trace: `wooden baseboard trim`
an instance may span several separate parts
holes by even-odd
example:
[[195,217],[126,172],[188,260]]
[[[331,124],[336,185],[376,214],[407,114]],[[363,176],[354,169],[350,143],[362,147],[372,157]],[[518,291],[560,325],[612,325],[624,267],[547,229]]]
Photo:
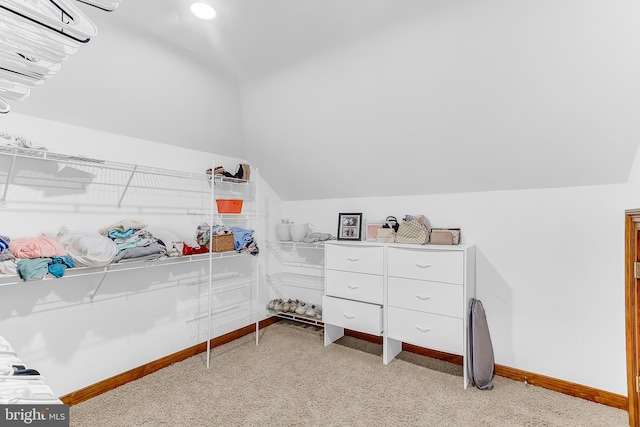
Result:
[[[462,365],[462,356],[442,352],[420,347],[410,344],[402,343],[402,350],[405,351],[441,360],[460,365]],[[382,345],[383,339],[382,337],[351,330],[345,329],[344,332],[345,335]]]
[[[625,396],[570,382],[501,365],[495,364],[495,375],[522,382],[579,398],[624,410],[628,410],[628,398]],[[461,356],[428,349],[409,344],[403,343],[402,348],[405,351],[453,363],[458,365],[462,365],[463,361]],[[367,334],[355,331],[345,330],[345,335],[350,336],[378,344],[382,344],[382,337]]]
[[583,399],[624,410],[628,410],[628,401],[627,396],[625,396],[583,385],[562,380],[501,365],[495,364],[495,374],[499,376],[522,382]]
[[[201,353],[206,352],[206,342],[193,346],[117,375],[60,397],[60,399],[64,404],[74,405],[82,402],[152,373],[193,356]],[[255,324],[252,324],[210,340],[210,347],[214,348],[230,342],[249,334],[255,332]],[[259,328],[262,329],[281,320],[276,317],[270,317],[259,322]]]
[[383,341],[383,340],[382,336],[377,336],[364,333],[356,331],[345,329],[344,332],[345,335],[364,340],[370,342],[382,345]]
[[463,358],[461,355],[457,355],[434,350],[429,349],[405,343],[403,343],[402,347],[403,351],[405,351],[425,356],[432,358],[449,362],[458,365],[463,365]]

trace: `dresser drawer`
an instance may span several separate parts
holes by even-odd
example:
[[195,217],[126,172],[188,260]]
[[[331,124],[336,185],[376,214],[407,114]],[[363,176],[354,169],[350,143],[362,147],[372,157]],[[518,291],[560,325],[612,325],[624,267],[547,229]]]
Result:
[[325,246],[326,267],[329,269],[364,273],[382,275],[384,271],[383,267],[384,259],[384,250],[382,246],[365,246],[351,245],[329,244]]
[[454,284],[390,277],[388,280],[388,305],[392,306],[454,317],[463,318],[465,308],[463,290],[462,286]]
[[324,296],[322,300],[323,302],[323,321],[324,323],[378,336],[382,335],[382,323],[383,313],[382,306],[349,300]]
[[462,319],[410,310],[393,307],[389,307],[388,312],[388,337],[400,341],[435,350],[462,355],[463,353],[463,321]]
[[383,276],[332,270],[327,270],[325,280],[326,295],[383,305]]
[[463,284],[464,280],[464,253],[457,251],[443,251],[393,247],[388,248],[388,276],[400,277],[458,284]]

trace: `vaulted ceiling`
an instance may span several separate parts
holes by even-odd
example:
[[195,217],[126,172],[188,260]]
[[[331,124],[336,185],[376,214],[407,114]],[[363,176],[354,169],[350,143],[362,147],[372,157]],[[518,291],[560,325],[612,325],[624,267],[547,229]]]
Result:
[[538,1],[484,0],[208,0],[219,12],[215,21],[198,21],[188,14],[189,0],[123,0],[117,11],[108,13],[81,6],[98,27],[98,36],[65,63],[59,74],[35,89],[27,100],[12,105],[14,112],[180,146],[249,159],[284,200],[387,195],[404,195],[625,183],[640,139],[640,3],[634,0],[546,0]]

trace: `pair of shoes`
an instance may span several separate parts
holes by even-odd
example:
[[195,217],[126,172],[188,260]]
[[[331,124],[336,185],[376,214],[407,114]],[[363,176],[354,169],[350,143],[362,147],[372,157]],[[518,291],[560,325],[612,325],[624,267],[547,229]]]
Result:
[[301,315],[305,315],[306,311],[307,313],[307,308],[305,303],[304,302],[300,302],[295,311],[296,314]]
[[304,314],[309,317],[316,317],[317,313],[316,312],[316,307],[315,305],[311,305],[311,306]]
[[282,311],[283,308],[281,299],[277,299],[271,301],[268,306],[268,310],[272,311],[273,312],[277,312]]

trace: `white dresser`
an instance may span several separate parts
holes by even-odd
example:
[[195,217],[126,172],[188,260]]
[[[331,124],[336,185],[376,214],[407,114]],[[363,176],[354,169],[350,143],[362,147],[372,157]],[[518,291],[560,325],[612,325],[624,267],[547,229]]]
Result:
[[359,245],[326,243],[325,248],[325,294],[323,298],[323,320],[325,324],[325,346],[344,335],[344,328],[379,336],[383,333],[384,275],[384,261],[385,257],[383,245]]
[[388,244],[361,242],[328,242],[325,246],[326,255],[325,294],[323,301],[326,346],[344,335],[344,328],[383,337],[383,361],[386,365],[401,351],[403,342],[426,348],[463,356],[464,386],[468,386],[467,368],[468,340],[468,305],[470,298],[475,298],[475,247],[467,245],[442,246],[430,245]]

